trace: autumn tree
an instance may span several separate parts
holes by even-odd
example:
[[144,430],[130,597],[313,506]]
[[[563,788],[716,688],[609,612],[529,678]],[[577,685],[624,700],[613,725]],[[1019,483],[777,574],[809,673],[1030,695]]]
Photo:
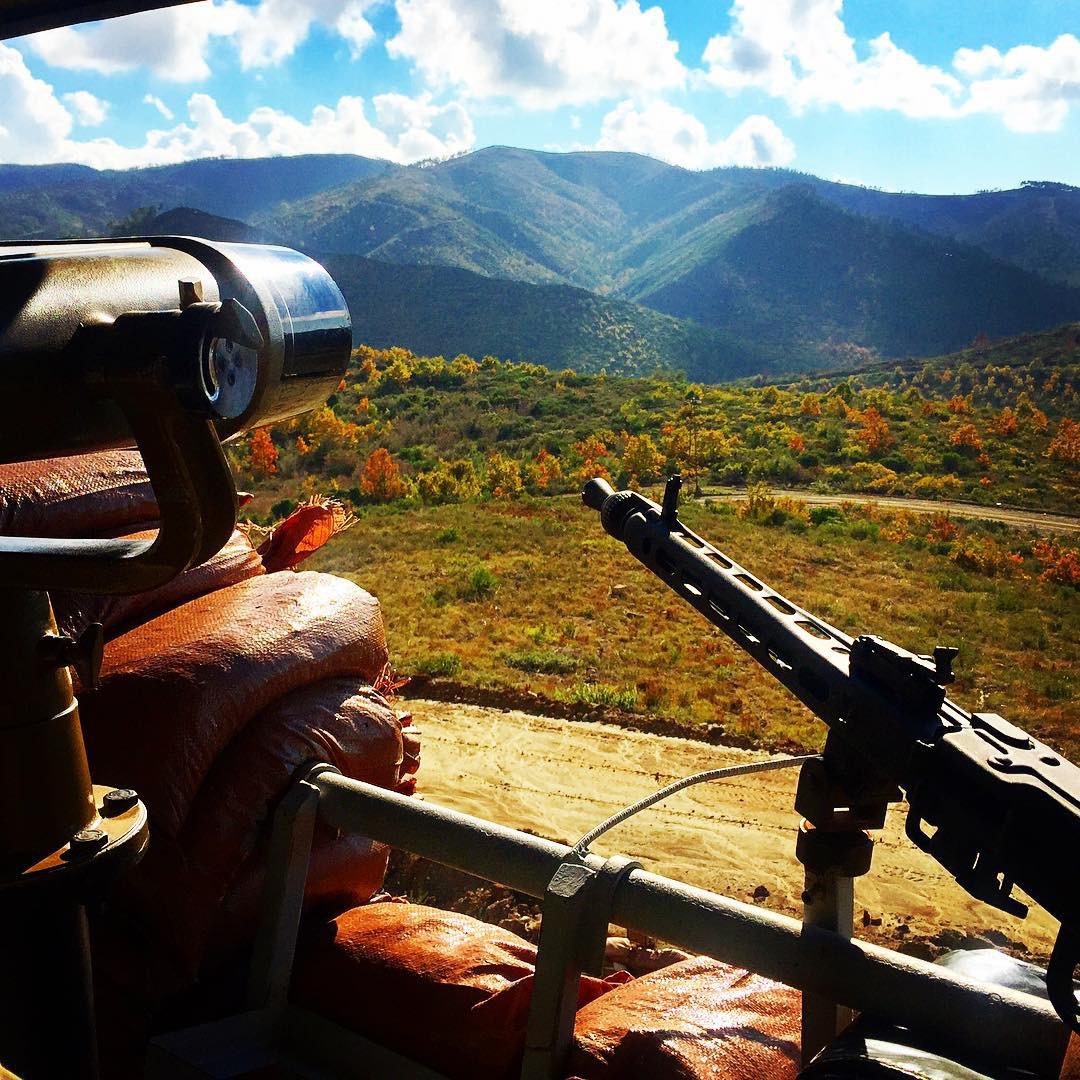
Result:
[[961,425],[951,433],[949,440],[951,446],[974,452],[982,451],[983,447],[982,439],[975,425],[969,422]]
[[871,405],[859,415],[861,425],[854,435],[864,446],[869,455],[876,456],[882,453],[894,444],[895,440],[891,433],[888,423],[875,406]]
[[362,493],[378,502],[389,502],[402,497],[407,493],[407,486],[401,474],[399,465],[386,448],[379,447],[368,456],[361,469],[359,486]]
[[250,441],[249,454],[249,461],[252,474],[257,477],[268,477],[277,473],[278,450],[271,438],[269,428],[259,428],[252,433]]
[[821,415],[822,409],[820,395],[812,393],[806,393],[802,399],[800,405],[800,411],[802,415],[816,417]]
[[1046,451],[1046,456],[1074,465],[1080,464],[1080,422],[1074,421],[1068,418],[1062,418],[1057,430]]
[[495,451],[488,456],[486,462],[488,487],[492,495],[497,498],[508,498],[520,493],[523,485],[520,467],[518,461],[499,452]]
[[563,480],[563,472],[560,460],[545,448],[541,448],[536,457],[530,469],[530,478],[533,485],[538,491],[550,491],[560,486]]
[[961,395],[955,395],[946,402],[949,412],[955,415],[970,415],[973,411],[971,403],[969,399]]
[[990,423],[989,428],[994,434],[1006,438],[1012,438],[1018,431],[1018,416],[1011,407],[1005,407]]
[[664,457],[648,434],[637,436],[623,432],[624,448],[621,461],[622,469],[628,476],[631,484],[640,481],[648,482],[658,480],[663,473]]
[[611,481],[611,475],[608,466],[612,464],[612,454],[606,442],[598,435],[592,435],[574,444],[574,451],[583,460],[575,475],[575,479],[583,483],[595,477]]

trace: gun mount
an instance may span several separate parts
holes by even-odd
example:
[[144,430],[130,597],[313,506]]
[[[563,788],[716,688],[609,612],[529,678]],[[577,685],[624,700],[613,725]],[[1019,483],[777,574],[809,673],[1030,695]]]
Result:
[[1080,957],[1080,883],[1071,854],[1080,849],[1080,770],[1052,749],[994,713],[969,713],[944,695],[956,649],[938,646],[930,656],[917,655],[874,635],[849,636],[779,594],[679,521],[677,505],[681,479],[669,479],[661,506],[633,490],[615,492],[605,480],[594,479],[583,488],[582,502],[599,512],[603,528],[676,593],[747,652],[830,728],[819,765],[802,775],[795,807],[818,830],[836,833],[882,826],[888,804],[907,799],[906,832],[910,839],[944,866],[971,895],[1017,916],[1028,910],[1012,891],[1018,886],[1062,923],[1047,974],[1047,988],[1057,1013],[1076,1031],[1080,1023],[1071,977]]
[[[95,686],[103,652],[102,626],[94,623],[77,639],[59,635],[48,592],[57,589],[119,594],[149,590],[213,556],[228,540],[236,524],[237,494],[220,439],[321,405],[343,375],[351,347],[350,319],[342,295],[320,265],[290,249],[164,238],[0,246],[0,382],[10,407],[0,430],[0,464],[134,445],[142,454],[161,517],[154,540],[37,536],[0,536],[0,680],[5,696],[0,711],[0,914],[5,937],[0,981],[0,1057],[42,1076],[96,1076],[96,1047],[84,905],[120,867],[140,859],[148,838],[147,811],[133,790],[92,785],[70,666],[87,690]],[[66,1033],[60,1040],[44,1031],[45,1018]]]

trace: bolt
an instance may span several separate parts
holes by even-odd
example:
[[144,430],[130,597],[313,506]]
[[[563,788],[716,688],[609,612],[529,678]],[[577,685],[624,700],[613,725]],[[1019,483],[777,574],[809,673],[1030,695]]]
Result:
[[106,846],[109,839],[107,834],[104,830],[93,828],[87,828],[79,831],[72,836],[69,845],[70,852],[73,856],[86,857],[94,854]]
[[134,807],[138,802],[138,794],[134,789],[126,788],[118,788],[109,791],[104,795],[101,812],[104,817],[116,817]]

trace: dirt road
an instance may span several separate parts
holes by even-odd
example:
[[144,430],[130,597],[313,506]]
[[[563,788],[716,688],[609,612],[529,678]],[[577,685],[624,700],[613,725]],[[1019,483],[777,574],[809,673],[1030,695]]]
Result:
[[[414,700],[408,702],[422,735],[421,791],[434,802],[570,844],[616,810],[672,780],[705,769],[759,759],[763,754],[635,732],[597,723],[572,722],[470,705]],[[796,818],[792,809],[797,768],[692,788],[637,816],[600,839],[592,848],[599,854],[623,853],[640,861],[647,869],[745,900],[762,884],[768,891],[765,906],[793,915],[800,915],[801,869],[793,857]],[[903,836],[901,814],[894,813],[876,844],[874,870],[856,884],[857,934],[891,945],[955,930],[994,937],[998,931],[1042,956],[1049,954],[1057,924],[1037,908],[1023,921],[975,901]],[[864,908],[883,924],[864,929],[860,921]]]
[[[820,494],[799,490],[774,490],[772,494],[798,500],[812,506],[839,505],[844,502],[873,503],[885,507],[919,513],[947,513],[952,516],[997,521],[1019,528],[1031,528],[1041,532],[1050,532],[1075,535],[1080,533],[1080,517],[1074,516],[960,502],[909,499],[898,497]],[[741,500],[746,498],[746,492],[739,491],[705,494],[705,500]]]

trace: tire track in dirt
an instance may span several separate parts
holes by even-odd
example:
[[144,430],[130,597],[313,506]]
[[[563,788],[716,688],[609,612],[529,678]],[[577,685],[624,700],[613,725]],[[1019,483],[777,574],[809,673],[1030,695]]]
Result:
[[[711,768],[761,759],[767,754],[632,731],[594,722],[570,722],[516,711],[437,701],[413,700],[407,702],[422,733],[421,793],[436,803],[570,844],[607,816],[674,779]],[[766,906],[798,917],[801,911],[802,872],[793,855],[797,818],[793,810],[797,768],[694,787],[631,819],[593,845],[598,854],[622,853],[640,861],[647,869],[744,900],[761,884],[769,890]],[[981,936],[998,932],[1044,957],[1052,946],[1057,924],[1038,907],[1023,921],[972,899],[930,858],[913,847],[903,834],[903,814],[895,809],[877,841],[872,873],[856,882],[856,931],[863,933],[859,918],[864,908],[884,922],[867,933],[876,940],[894,944],[905,936],[929,937],[947,928]]]
[[[956,517],[995,521],[1017,528],[1029,528],[1037,531],[1075,535],[1080,533],[1080,517],[1071,515],[1008,507],[941,500],[925,500],[893,496],[878,496],[862,494],[823,494],[794,489],[779,489],[772,492],[774,496],[794,499],[810,506],[839,506],[844,503],[873,504],[884,508],[902,510],[920,514],[948,514]],[[703,496],[704,501],[743,501],[748,497],[744,491],[708,493]]]

